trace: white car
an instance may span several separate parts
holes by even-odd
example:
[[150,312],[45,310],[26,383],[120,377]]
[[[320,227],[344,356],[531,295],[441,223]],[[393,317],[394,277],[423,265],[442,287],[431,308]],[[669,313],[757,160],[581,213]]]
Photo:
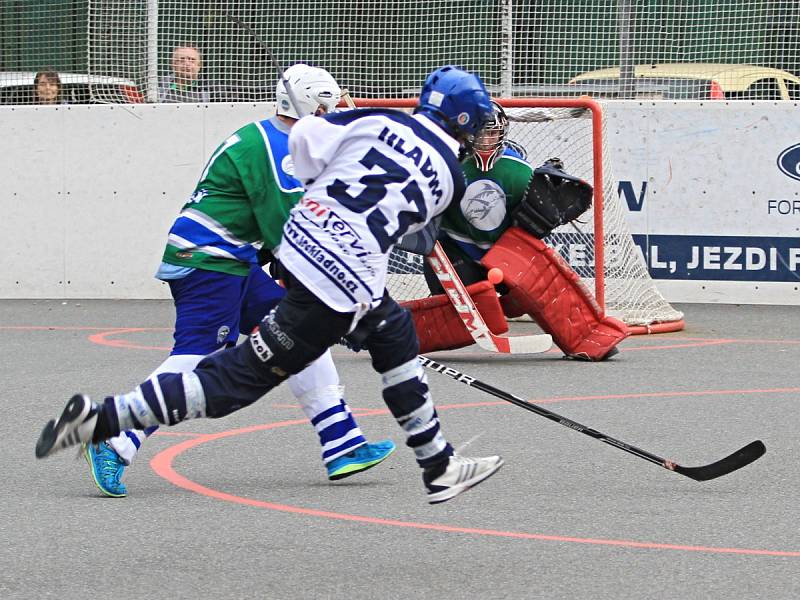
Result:
[[[106,103],[144,103],[144,96],[135,83],[131,80],[123,78],[73,73],[64,73],[58,72],[62,87],[62,102],[71,104]],[[0,104],[34,104],[34,84],[35,72],[6,72],[0,71]]]

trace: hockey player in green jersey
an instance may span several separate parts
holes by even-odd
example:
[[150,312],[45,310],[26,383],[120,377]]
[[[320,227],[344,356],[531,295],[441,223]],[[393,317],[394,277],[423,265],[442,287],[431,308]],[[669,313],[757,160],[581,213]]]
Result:
[[[191,371],[205,356],[236,343],[239,333],[249,334],[286,293],[259,266],[258,255],[266,255],[278,245],[290,210],[303,194],[303,187],[294,177],[287,136],[294,123],[305,114],[322,114],[332,111],[340,99],[340,87],[326,70],[297,63],[284,72],[300,107],[292,106],[282,80],[276,88],[277,108],[275,117],[245,125],[224,141],[211,155],[191,196],[170,229],[162,263],[155,276],[169,283],[176,309],[175,342],[169,357],[151,374]],[[291,388],[318,434],[329,479],[337,480],[379,464],[393,452],[395,446],[390,440],[368,444],[344,400],[330,352],[326,353],[288,381]],[[83,446],[96,485],[106,496],[123,497],[128,493],[120,478],[145,439],[157,429],[153,427],[142,430],[129,430],[105,442]]]
[[[489,268],[498,267],[507,275],[498,287],[499,303],[494,292],[483,283],[475,288],[484,318],[495,335],[507,331],[506,319],[528,313],[570,358],[597,361],[617,354],[616,345],[628,335],[626,324],[605,315],[568,264],[551,248],[541,241],[557,226],[569,222],[587,210],[591,203],[592,189],[589,184],[567,174],[560,159],[549,159],[540,168],[534,168],[527,162],[524,148],[508,140],[509,120],[502,106],[494,101],[493,117],[475,137],[474,154],[461,162],[468,183],[462,201],[450,205],[443,215],[438,232],[439,241],[465,285],[485,282]],[[436,296],[410,304],[420,340],[421,352],[460,347],[474,342],[450,304]],[[443,291],[436,276],[425,263],[425,277],[431,292],[439,296]],[[425,242],[416,241],[417,252],[429,252]],[[442,311],[435,318],[430,314],[431,310]],[[452,336],[442,335],[444,331],[453,332]]]

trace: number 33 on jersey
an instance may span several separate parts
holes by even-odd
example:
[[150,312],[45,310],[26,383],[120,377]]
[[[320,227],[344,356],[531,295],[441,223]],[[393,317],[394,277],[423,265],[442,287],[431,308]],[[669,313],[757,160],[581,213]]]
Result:
[[292,210],[286,224],[278,253],[280,260],[304,285],[334,310],[348,312],[365,310],[378,304],[384,293],[388,253],[399,238],[422,228],[430,220],[444,211],[453,199],[459,201],[465,190],[465,179],[457,158],[459,144],[427,118],[385,109],[365,109],[301,119],[291,130],[289,146],[295,165],[295,175],[307,188],[303,198]]

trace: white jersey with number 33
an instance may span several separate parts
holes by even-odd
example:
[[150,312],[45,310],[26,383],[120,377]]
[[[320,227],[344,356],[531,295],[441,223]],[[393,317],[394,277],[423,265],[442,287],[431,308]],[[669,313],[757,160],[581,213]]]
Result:
[[292,210],[284,229],[277,255],[285,267],[305,286],[329,307],[337,311],[362,313],[379,303],[384,292],[389,251],[401,236],[419,230],[434,217],[443,212],[454,198],[459,201],[465,189],[465,179],[457,158],[459,144],[425,116],[384,109],[364,109],[331,114],[324,117],[305,117],[296,123],[290,132],[289,147],[294,162],[295,176],[304,184],[306,191],[302,199]]

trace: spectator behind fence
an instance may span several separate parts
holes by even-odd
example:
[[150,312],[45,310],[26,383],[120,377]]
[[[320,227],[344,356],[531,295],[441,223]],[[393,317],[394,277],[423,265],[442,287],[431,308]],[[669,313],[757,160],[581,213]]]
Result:
[[175,47],[172,56],[172,69],[173,73],[169,76],[162,78],[159,85],[159,101],[163,103],[202,102],[210,102],[209,91],[199,82],[199,76],[202,66],[202,59],[199,50],[191,44],[183,44]]
[[32,100],[32,104],[59,104],[63,103],[62,96],[62,84],[59,76],[54,70],[45,70],[35,73]]

